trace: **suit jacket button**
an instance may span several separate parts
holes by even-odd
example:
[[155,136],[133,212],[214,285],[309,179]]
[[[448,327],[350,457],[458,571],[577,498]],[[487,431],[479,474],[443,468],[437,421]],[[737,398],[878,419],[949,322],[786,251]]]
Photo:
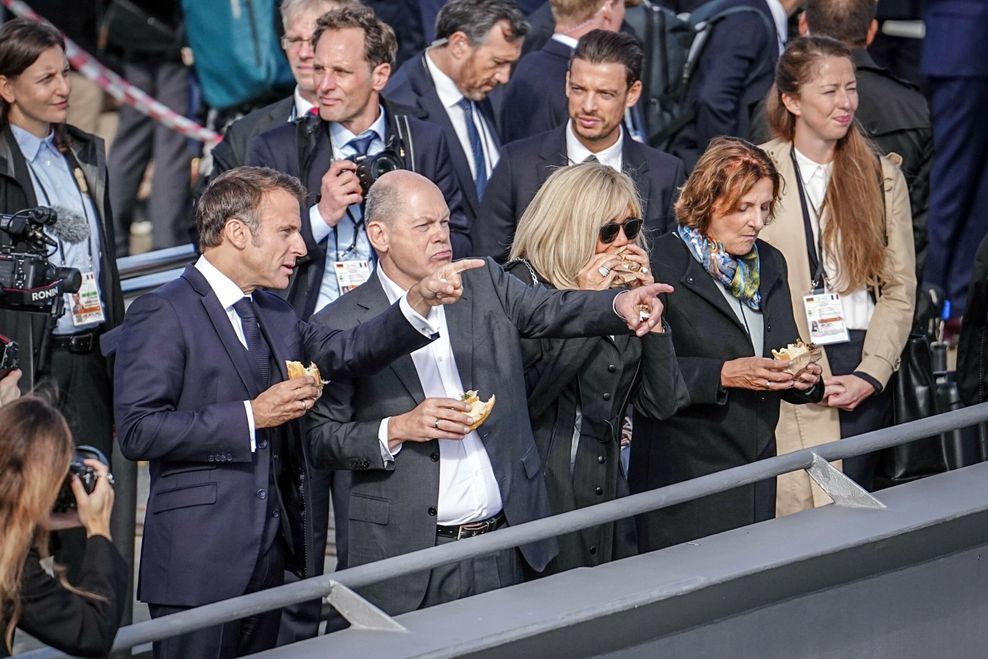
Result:
[[590,546],[588,550],[591,555],[595,555],[597,552],[597,547],[595,546]]
[[437,509],[434,507],[430,507],[427,512],[429,516],[435,517],[437,514]]
[[767,323],[766,326],[766,331],[770,331],[772,330],[772,326],[771,323]]
[[595,488],[595,494],[599,496],[602,496],[603,494],[603,488],[602,488],[598,486],[598,487]]
[[599,464],[604,464],[606,461],[606,456],[602,455],[600,455],[596,458]]
[[603,400],[607,401],[611,399],[611,395],[609,392],[605,392],[602,396]]
[[262,449],[266,449],[268,445],[268,443],[266,439],[262,439],[257,444],[258,448]]
[[440,458],[439,454],[434,452],[430,454],[430,458],[433,462],[437,462],[441,459]]
[[607,368],[608,372],[614,373],[617,369],[617,368],[615,364],[609,364]]
[[691,284],[694,282],[692,281],[694,281],[692,276],[689,277],[688,276],[686,281]]
[[256,493],[257,498],[262,500],[266,499],[267,494],[265,490],[263,489],[259,489]]

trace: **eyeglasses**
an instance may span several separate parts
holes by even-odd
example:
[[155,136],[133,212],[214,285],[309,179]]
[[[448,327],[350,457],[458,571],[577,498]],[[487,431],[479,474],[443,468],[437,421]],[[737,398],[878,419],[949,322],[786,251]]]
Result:
[[283,50],[298,49],[300,48],[302,44],[307,43],[311,47],[313,46],[312,39],[308,38],[294,37],[282,36],[280,40],[280,44]]
[[629,218],[622,223],[614,222],[609,222],[600,227],[599,232],[599,239],[602,243],[609,244],[613,242],[617,237],[619,232],[623,230],[625,237],[629,240],[634,240],[640,232],[643,226],[643,219],[637,218]]

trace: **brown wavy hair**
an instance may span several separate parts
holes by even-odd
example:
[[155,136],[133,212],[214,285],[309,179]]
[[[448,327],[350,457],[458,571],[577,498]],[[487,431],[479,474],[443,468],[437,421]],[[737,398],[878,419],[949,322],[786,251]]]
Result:
[[[877,151],[852,121],[847,134],[837,142],[832,173],[821,212],[829,211],[828,218],[822,229],[822,242],[827,253],[836,255],[838,292],[852,291],[863,287],[878,286],[885,277],[886,261],[885,257],[884,208],[881,165]],[[829,37],[809,36],[792,41],[778,61],[775,82],[767,100],[768,122],[775,136],[793,142],[797,127],[796,117],[784,106],[782,94],[798,97],[801,88],[818,74],[821,61],[826,58],[843,58],[851,61],[851,51],[842,43]]]
[[51,510],[68,469],[73,450],[71,434],[63,417],[52,405],[37,397],[27,396],[0,407],[0,489],[0,526],[3,530],[3,538],[0,544],[0,619],[7,618],[4,640],[8,653],[12,651],[13,634],[21,613],[21,583],[26,556],[33,545],[43,555],[47,554],[48,533],[39,526]]
[[767,178],[772,181],[773,191],[769,217],[773,216],[781,189],[781,178],[771,158],[760,148],[742,139],[731,137],[720,137],[712,140],[698,161],[681,192],[674,208],[679,223],[706,234],[713,214],[728,214],[737,210],[741,199],[758,181]]

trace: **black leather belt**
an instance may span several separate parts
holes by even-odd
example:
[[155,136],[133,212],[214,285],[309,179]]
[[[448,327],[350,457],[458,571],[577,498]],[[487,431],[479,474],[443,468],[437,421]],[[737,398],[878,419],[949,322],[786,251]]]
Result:
[[506,518],[503,511],[496,515],[485,520],[454,526],[447,526],[437,525],[437,536],[452,538],[456,540],[483,534],[506,525]]
[[53,350],[65,351],[78,354],[88,354],[99,350],[99,339],[100,333],[96,331],[89,332],[71,335],[51,335],[49,347]]

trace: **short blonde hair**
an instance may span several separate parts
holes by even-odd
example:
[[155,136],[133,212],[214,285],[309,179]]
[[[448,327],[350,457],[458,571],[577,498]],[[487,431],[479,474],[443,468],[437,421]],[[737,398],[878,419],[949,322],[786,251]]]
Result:
[[[583,163],[557,169],[539,190],[520,219],[511,251],[510,259],[525,258],[537,272],[554,286],[561,289],[579,289],[576,279],[578,273],[594,255],[601,226],[627,212],[634,217],[642,217],[642,206],[634,182],[626,175],[608,166],[595,163]],[[634,243],[647,250],[647,243],[642,230]]]
[[587,21],[593,17],[608,0],[550,0],[550,7],[555,23],[567,26],[581,23]]

